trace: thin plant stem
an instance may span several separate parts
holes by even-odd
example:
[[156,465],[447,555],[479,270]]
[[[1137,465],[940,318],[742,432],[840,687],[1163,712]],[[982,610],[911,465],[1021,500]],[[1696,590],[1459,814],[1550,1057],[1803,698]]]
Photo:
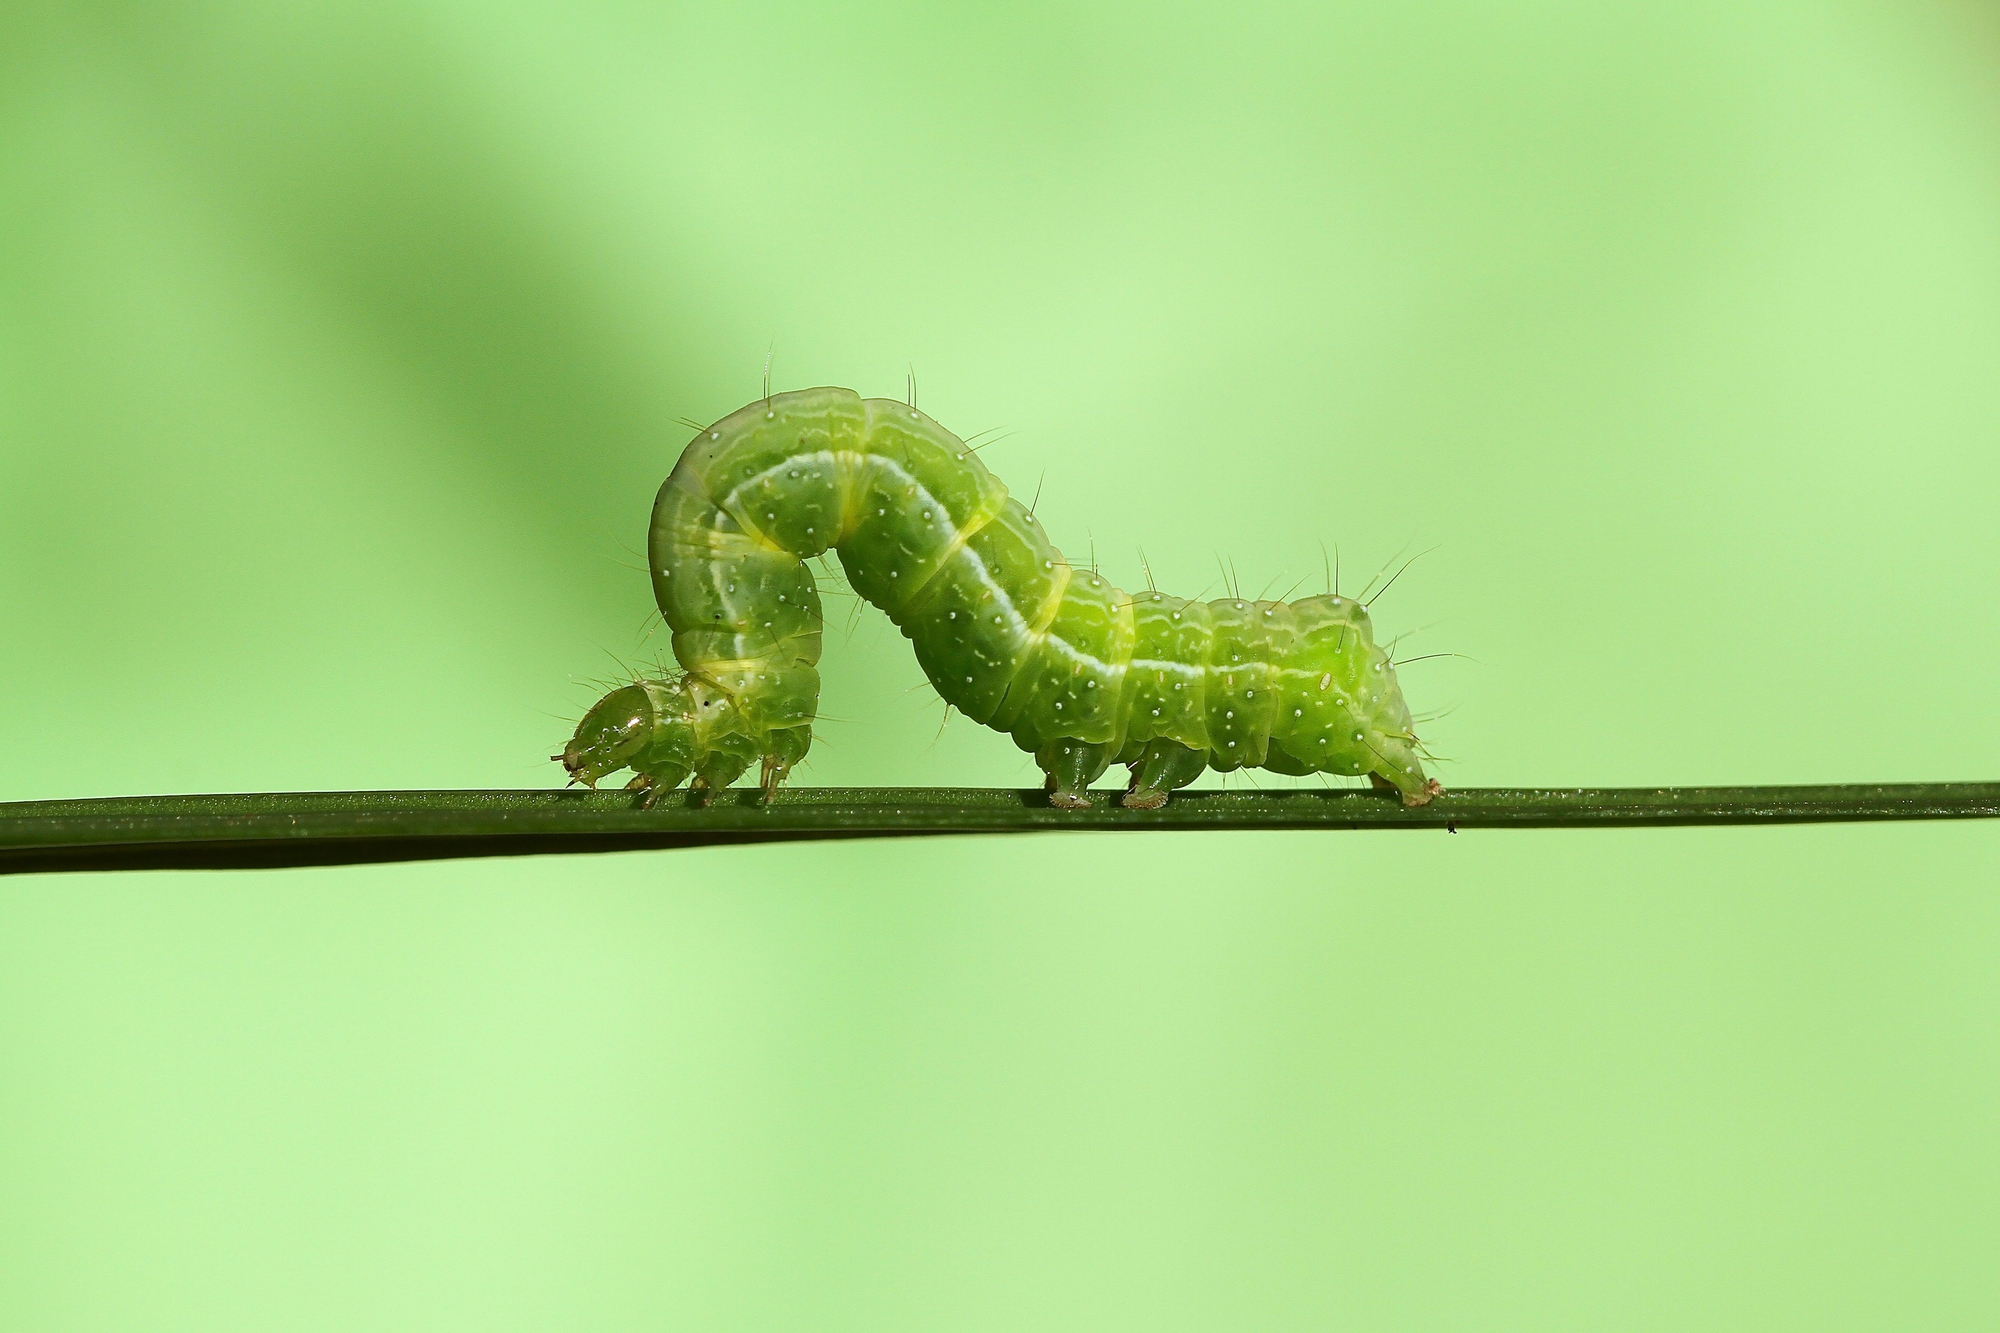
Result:
[[1442,832],[1489,829],[1623,828],[2000,817],[2000,782],[1758,787],[1558,789],[1478,788],[1450,791],[1423,807],[1405,808],[1392,793],[1358,790],[1180,791],[1161,811],[1126,811],[1109,790],[1087,811],[1054,811],[1041,792],[1000,789],[788,788],[766,803],[753,788],[716,792],[705,806],[677,791],[647,810],[635,793],[585,790],[383,791],[127,797],[0,803],[0,873],[137,869],[266,868],[529,854],[594,852],[842,838],[1077,831],[1116,832],[1403,829]]

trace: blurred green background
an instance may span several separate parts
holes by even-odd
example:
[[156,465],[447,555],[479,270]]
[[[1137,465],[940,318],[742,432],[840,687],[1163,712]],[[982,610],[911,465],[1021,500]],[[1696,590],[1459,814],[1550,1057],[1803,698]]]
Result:
[[[166,791],[554,785],[547,756],[619,661],[659,654],[640,557],[651,496],[689,432],[774,381],[900,395],[914,366],[923,406],[959,431],[1013,431],[984,454],[1068,548],[1133,587],[1142,544],[1165,588],[1211,595],[1220,553],[1252,588],[1319,579],[1325,539],[1356,583],[1400,550],[1437,546],[1375,610],[1438,659],[1402,673],[1451,786],[1967,779],[1999,776],[2000,16],[1974,0],[1595,5],[36,4],[0,7],[0,799]],[[0,881],[0,1328],[15,1330],[1989,1328],[2000,1320],[2000,827],[1929,826],[1763,830],[949,840],[266,873],[32,877]],[[904,642],[871,610],[828,644],[824,729],[806,783],[1024,784],[1033,770],[1004,737],[941,717]]]

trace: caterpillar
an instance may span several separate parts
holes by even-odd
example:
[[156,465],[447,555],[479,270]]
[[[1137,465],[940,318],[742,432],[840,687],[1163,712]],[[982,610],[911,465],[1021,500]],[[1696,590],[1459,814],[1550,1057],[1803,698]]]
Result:
[[834,550],[855,593],[882,609],[911,642],[923,671],[950,707],[1011,737],[1042,769],[1053,806],[1088,807],[1088,788],[1113,762],[1130,766],[1125,806],[1155,809],[1207,769],[1363,775],[1416,806],[1436,795],[1388,654],[1375,642],[1366,605],[1333,592],[1289,602],[1230,597],[1198,602],[1151,591],[1132,597],[1095,572],[1072,567],[971,447],[913,406],[840,388],[815,388],[761,398],[704,429],[687,445],[653,506],[647,547],[652,585],[684,674],[619,686],[590,709],[557,760],[585,785],[629,766],[648,803],[686,780],[697,793],[729,786],[757,763],[767,797],[809,751],[817,708],[823,617],[817,585],[804,561]]

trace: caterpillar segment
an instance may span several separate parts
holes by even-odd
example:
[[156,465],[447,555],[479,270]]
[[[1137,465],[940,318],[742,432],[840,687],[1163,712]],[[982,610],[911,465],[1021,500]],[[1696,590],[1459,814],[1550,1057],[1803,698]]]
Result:
[[1149,592],[1133,596],[1063,559],[1036,520],[962,441],[911,405],[820,387],[756,401],[697,434],[660,490],[647,542],[651,579],[683,676],[619,687],[591,709],[560,756],[573,781],[589,784],[628,766],[650,800],[686,781],[697,791],[728,786],[757,764],[765,792],[773,791],[809,751],[818,700],[823,617],[818,590],[803,561],[833,550],[855,592],[882,609],[910,641],[923,670],[944,700],[972,720],[1007,733],[1044,771],[1052,805],[1084,808],[1090,786],[1114,763],[1130,767],[1126,806],[1155,809],[1207,769],[1365,775],[1418,806],[1442,790],[1427,774],[1394,671],[1361,603],[1333,594],[1288,602],[1231,598],[1200,602]]

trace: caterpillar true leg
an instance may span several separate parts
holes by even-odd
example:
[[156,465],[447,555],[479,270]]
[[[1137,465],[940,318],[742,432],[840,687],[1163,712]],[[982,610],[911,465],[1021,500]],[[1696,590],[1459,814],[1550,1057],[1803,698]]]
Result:
[[760,786],[767,800],[809,748],[811,739],[810,727],[796,727],[774,731],[768,734],[767,742],[772,748],[762,755]]
[[1034,753],[1058,807],[1087,806],[1087,788],[1114,759],[1133,766],[1125,804],[1150,809],[1208,768],[1369,775],[1419,805],[1440,790],[1422,771],[1419,748],[1388,656],[1374,641],[1366,606],[1334,594],[1303,599],[1187,601],[1152,590],[1133,599],[1091,570],[1075,570],[964,442],[908,404],[826,387],[767,397],[702,430],[688,446],[655,501],[647,552],[655,594],[685,676],[615,689],[588,714],[560,758],[577,782],[630,766],[646,779],[648,798],[687,779],[699,790],[727,786],[756,763],[767,795],[806,757],[817,707],[823,611],[806,560],[835,551],[855,592],[883,609],[911,642],[921,666],[946,703]]
[[740,732],[710,736],[708,750],[698,759],[694,768],[692,787],[703,792],[729,787],[760,759],[757,739]]

